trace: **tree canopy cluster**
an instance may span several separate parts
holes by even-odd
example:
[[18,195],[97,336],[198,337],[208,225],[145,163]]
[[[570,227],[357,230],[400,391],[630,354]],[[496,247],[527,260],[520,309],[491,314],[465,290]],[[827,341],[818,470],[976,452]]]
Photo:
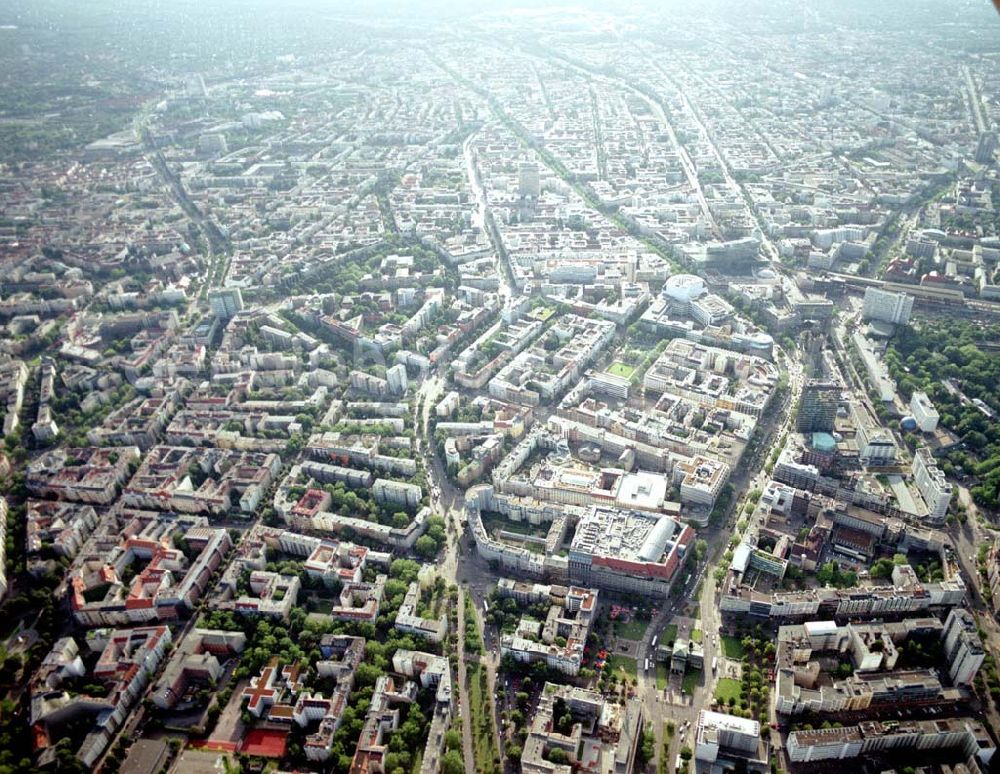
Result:
[[978,483],[969,489],[978,505],[993,509],[1000,507],[1000,425],[970,401],[978,399],[995,415],[1000,413],[1000,395],[995,388],[1000,382],[1000,353],[983,345],[1000,340],[1000,325],[981,325],[971,321],[943,317],[900,329],[890,343],[885,360],[903,398],[908,401],[915,390],[925,390],[940,414],[940,423],[959,436],[970,454],[959,452],[942,461],[941,468],[946,475],[961,473],[978,477]]

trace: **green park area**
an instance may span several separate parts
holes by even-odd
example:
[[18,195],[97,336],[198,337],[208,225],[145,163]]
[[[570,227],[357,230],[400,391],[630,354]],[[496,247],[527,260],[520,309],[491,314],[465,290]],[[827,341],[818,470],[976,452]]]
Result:
[[738,660],[742,659],[746,652],[741,640],[735,637],[727,636],[721,637],[723,653],[726,657],[731,659]]
[[656,684],[658,690],[665,690],[668,684],[669,678],[669,668],[667,662],[656,662]]
[[[884,360],[891,377],[895,379],[901,399],[909,402],[914,391],[925,391],[940,415],[940,425],[955,433],[963,441],[937,456],[937,465],[946,476],[963,475],[973,478],[969,491],[974,503],[991,511],[1000,507],[1000,422],[990,421],[1000,410],[1000,393],[996,388],[1000,375],[1000,353],[994,345],[1000,335],[1000,324],[958,319],[943,315],[916,325],[901,326],[887,345]],[[902,432],[903,440],[911,454],[922,444],[920,433]],[[890,419],[885,408],[876,401],[876,411],[884,422],[895,425],[898,420]],[[951,515],[962,523],[967,517],[966,508],[955,506]],[[852,363],[859,358],[852,354]]]
[[499,760],[499,753],[496,748],[490,702],[486,700],[487,690],[487,675],[481,664],[469,664],[467,672],[470,711],[473,737],[473,752],[478,771],[484,774],[494,770]]
[[545,322],[551,318],[555,313],[555,309],[542,306],[543,307],[538,307],[530,311],[527,316],[532,319],[537,320],[541,322]]
[[702,670],[690,670],[685,673],[682,682],[682,689],[685,694],[692,695],[696,686],[702,685],[702,678],[703,674]]
[[620,621],[616,621],[614,625],[614,630],[615,636],[624,639],[635,641],[641,640],[644,635],[648,625],[648,622],[637,621],[633,620],[628,622]]
[[635,368],[620,361],[616,361],[607,369],[607,373],[614,376],[626,379],[630,379],[635,372]]
[[720,678],[717,683],[715,693],[716,701],[720,704],[728,703],[729,699],[732,698],[734,702],[739,702],[742,691],[742,686],[740,681],[728,678]]
[[619,672],[633,680],[637,678],[637,663],[635,659],[630,657],[618,655],[609,655],[604,669],[612,673]]

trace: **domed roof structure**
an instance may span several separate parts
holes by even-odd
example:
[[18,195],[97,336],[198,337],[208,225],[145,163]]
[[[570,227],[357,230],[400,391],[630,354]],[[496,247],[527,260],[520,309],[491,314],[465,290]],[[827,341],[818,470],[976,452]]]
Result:
[[689,274],[678,274],[670,277],[664,283],[661,293],[664,297],[683,303],[687,303],[699,297],[705,293],[705,283],[700,277]]
[[830,453],[836,449],[836,440],[831,434],[823,432],[817,432],[812,434],[811,444],[814,449],[821,452]]

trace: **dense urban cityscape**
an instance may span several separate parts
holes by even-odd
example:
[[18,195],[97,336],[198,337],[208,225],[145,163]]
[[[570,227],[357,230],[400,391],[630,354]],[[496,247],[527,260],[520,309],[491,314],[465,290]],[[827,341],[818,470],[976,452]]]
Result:
[[1000,718],[1000,14],[979,0],[610,4],[319,2],[7,0],[0,15],[0,772],[332,772],[348,774],[615,774],[842,771],[960,774],[993,771]]

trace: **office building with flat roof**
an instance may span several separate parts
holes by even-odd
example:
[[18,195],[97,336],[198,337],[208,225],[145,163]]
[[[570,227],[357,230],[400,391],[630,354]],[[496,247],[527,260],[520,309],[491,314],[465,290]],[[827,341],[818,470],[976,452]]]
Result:
[[740,757],[754,757],[760,743],[760,722],[725,714],[704,710],[699,713],[696,734],[696,751],[695,756],[698,761],[715,762],[721,753],[734,753]]
[[863,315],[866,319],[882,321],[893,324],[905,324],[909,321],[913,305],[913,297],[905,293],[899,293],[868,287],[865,292],[863,306]]
[[236,314],[244,309],[244,304],[240,288],[225,288],[213,290],[209,292],[209,301],[213,314],[217,317],[224,320],[232,319]]
[[812,379],[805,383],[802,390],[798,414],[796,420],[796,431],[803,433],[824,432],[828,433],[833,430],[840,398],[841,387],[836,382],[816,379]]

